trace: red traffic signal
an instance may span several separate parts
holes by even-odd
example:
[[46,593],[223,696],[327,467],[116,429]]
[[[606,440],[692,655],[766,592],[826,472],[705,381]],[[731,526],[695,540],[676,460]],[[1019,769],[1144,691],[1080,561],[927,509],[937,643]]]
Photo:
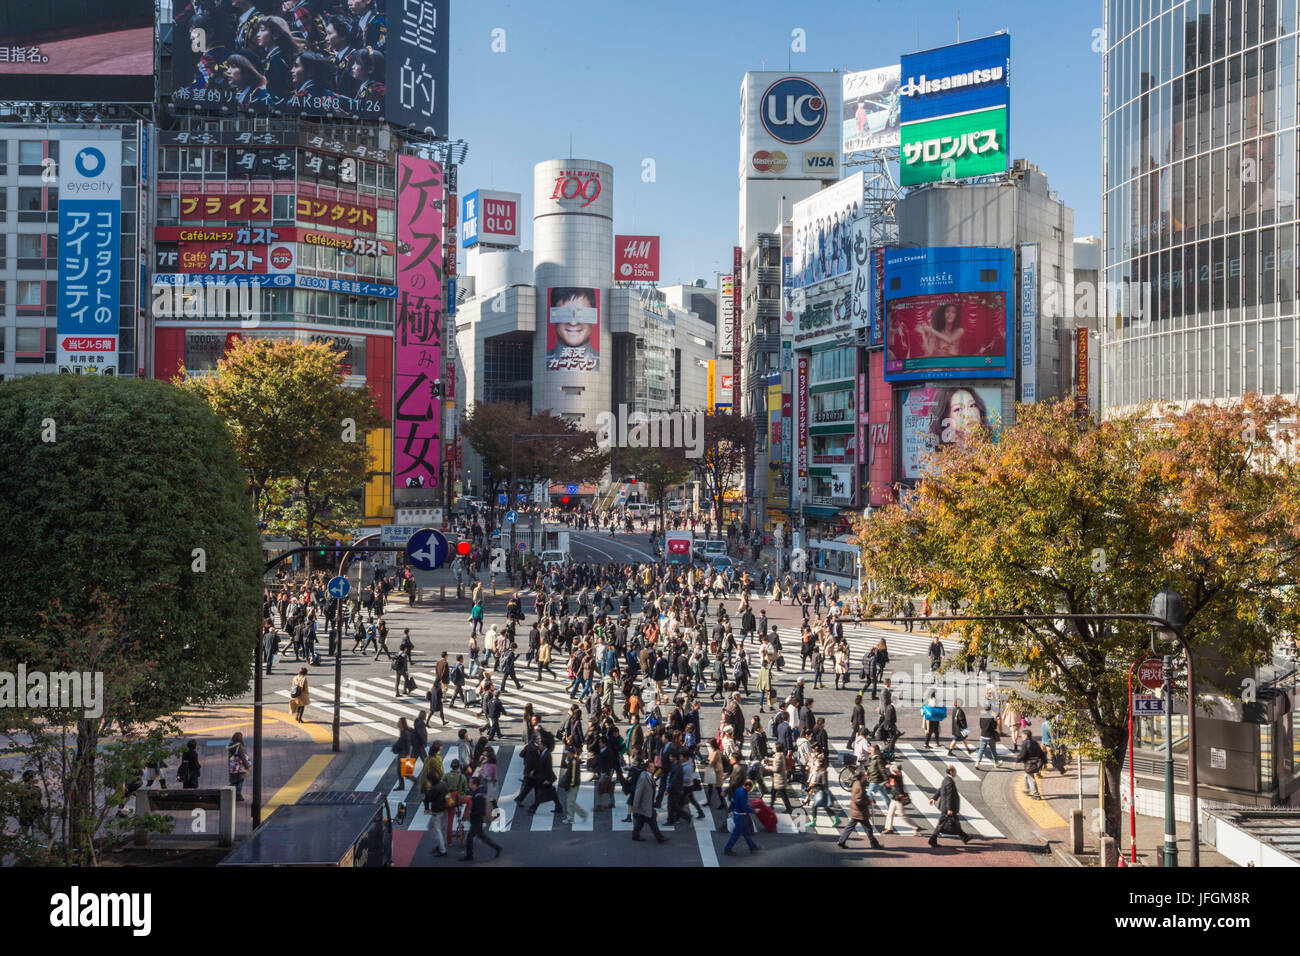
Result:
[[468,556],[471,551],[471,546],[469,542],[462,540],[457,543],[456,548],[456,552],[458,556]]
[[561,503],[566,505],[570,503],[570,499],[568,495],[566,495],[561,497]]

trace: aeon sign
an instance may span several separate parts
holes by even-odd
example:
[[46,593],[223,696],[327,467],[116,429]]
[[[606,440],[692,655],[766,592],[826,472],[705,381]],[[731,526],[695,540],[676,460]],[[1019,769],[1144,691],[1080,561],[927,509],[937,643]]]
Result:
[[828,115],[826,99],[819,87],[804,77],[783,77],[772,83],[762,95],[759,105],[760,122],[769,135],[780,142],[792,145],[808,142],[819,135],[825,125]]
[[592,170],[563,170],[557,175],[551,199],[561,202],[579,200],[579,208],[584,208],[590,205],[599,197],[601,190],[600,172]]

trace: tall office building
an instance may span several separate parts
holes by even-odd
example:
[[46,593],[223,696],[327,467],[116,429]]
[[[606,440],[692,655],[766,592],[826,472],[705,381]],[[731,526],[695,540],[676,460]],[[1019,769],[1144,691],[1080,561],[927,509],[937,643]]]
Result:
[[[1103,103],[1104,293],[1096,297],[1101,329],[1101,406],[1103,413],[1149,400],[1196,401],[1237,398],[1249,392],[1296,394],[1296,346],[1296,0],[1107,0]],[[1076,294],[1076,313],[1089,305]]]

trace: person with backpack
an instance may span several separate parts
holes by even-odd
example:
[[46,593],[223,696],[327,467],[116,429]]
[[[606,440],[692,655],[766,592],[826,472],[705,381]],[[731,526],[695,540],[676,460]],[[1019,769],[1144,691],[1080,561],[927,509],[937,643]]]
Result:
[[1037,782],[1037,774],[1042,770],[1045,758],[1045,754],[1040,744],[1034,740],[1032,733],[1026,729],[1022,734],[1016,753],[1015,762],[1024,764],[1024,782],[1025,794],[1040,800],[1044,799]]
[[454,707],[458,697],[468,709],[469,705],[465,693],[466,678],[463,655],[457,655],[456,662],[449,672],[449,680],[454,689],[449,705]]
[[227,748],[228,760],[229,784],[235,788],[235,800],[242,803],[244,799],[242,792],[243,783],[251,768],[251,764],[246,752],[242,733],[236,732],[232,736]]
[[980,769],[986,750],[994,761],[996,768],[1000,768],[1001,764],[997,754],[997,741],[1000,737],[997,718],[991,704],[985,703],[979,719],[980,731],[980,742],[976,754],[975,769]]
[[391,661],[390,668],[394,672],[395,686],[394,697],[401,698],[412,688],[407,685],[415,683],[409,679],[409,665],[405,651],[400,651]]

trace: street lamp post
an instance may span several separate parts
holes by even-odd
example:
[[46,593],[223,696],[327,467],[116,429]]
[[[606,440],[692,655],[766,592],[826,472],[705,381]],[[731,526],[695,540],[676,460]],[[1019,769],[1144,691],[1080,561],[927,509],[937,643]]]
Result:
[[[1183,651],[1187,667],[1188,711],[1188,751],[1187,760],[1188,776],[1191,867],[1199,867],[1199,805],[1197,775],[1195,674],[1193,653],[1184,633],[1186,619],[1181,595],[1165,586],[1152,600],[1150,617],[1154,619],[1157,632],[1163,639],[1176,641]],[[1166,656],[1165,661],[1167,763],[1166,770],[1166,862],[1169,857],[1169,831],[1173,824],[1172,787],[1172,661]],[[1173,849],[1176,866],[1176,843]]]

